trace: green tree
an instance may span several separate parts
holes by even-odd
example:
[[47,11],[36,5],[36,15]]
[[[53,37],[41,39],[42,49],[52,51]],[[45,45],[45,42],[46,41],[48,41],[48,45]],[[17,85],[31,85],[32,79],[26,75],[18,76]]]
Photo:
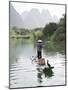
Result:
[[62,18],[61,18],[59,23],[58,26],[66,27],[66,13],[65,16],[64,14]]
[[58,27],[54,33],[51,37],[51,41],[59,41],[57,42],[62,41],[66,38],[65,37],[64,28],[62,27]]
[[55,23],[50,23],[46,25],[43,30],[44,37],[47,39],[51,37],[50,36],[54,33],[54,30],[55,32],[57,28],[57,24]]
[[43,39],[43,32],[41,31],[35,31],[37,32],[33,32],[33,37],[35,40],[42,39]]
[[59,24],[58,22],[58,26],[56,30],[52,36],[51,37],[51,41],[59,42],[64,41],[65,43],[66,35],[66,30],[65,25],[66,27],[66,23],[65,14],[62,19],[61,17]]

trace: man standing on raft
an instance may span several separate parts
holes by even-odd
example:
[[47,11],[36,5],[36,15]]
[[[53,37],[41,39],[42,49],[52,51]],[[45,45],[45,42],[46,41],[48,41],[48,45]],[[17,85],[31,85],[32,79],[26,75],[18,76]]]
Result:
[[45,65],[45,60],[46,59],[42,58],[42,52],[43,44],[42,40],[38,40],[37,43],[37,55],[38,61],[38,65]]
[[[46,64],[45,59],[46,58],[42,58],[42,52],[43,44],[42,40],[38,40],[37,43],[37,52],[38,64],[41,65],[45,65]],[[51,67],[51,64],[50,66],[48,59],[47,62],[48,67]]]

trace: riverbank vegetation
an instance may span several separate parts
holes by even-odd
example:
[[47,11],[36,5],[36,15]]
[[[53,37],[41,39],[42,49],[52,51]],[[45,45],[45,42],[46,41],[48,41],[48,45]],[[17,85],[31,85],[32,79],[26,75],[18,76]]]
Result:
[[66,21],[65,17],[66,18],[64,14],[61,19],[60,19],[58,23],[51,22],[45,26],[43,27],[37,28],[39,27],[32,29],[18,28],[14,26],[12,29],[11,31],[10,29],[10,38],[15,39],[15,41],[19,41],[22,40],[23,42],[23,40],[31,42],[34,46],[36,42],[39,38],[40,39],[43,40],[44,44],[44,50],[48,51],[49,52],[53,52],[51,51],[55,52],[59,51],[59,52],[63,53],[67,52],[65,50],[66,46],[65,48],[66,36],[66,23],[65,19]]
[[65,33],[66,35],[65,27],[66,23],[65,22],[65,15],[60,19],[59,23],[50,23],[45,26],[43,30],[44,38],[49,41],[59,42],[63,42],[64,41],[65,43]]
[[35,41],[39,40],[37,39],[41,39],[46,43],[50,43],[51,42],[56,43],[60,43],[61,45],[61,42],[63,46],[65,46],[66,34],[66,27],[65,29],[66,25],[66,20],[65,22],[66,19],[64,18],[66,18],[64,14],[58,23],[51,22],[44,27],[37,28],[39,27],[32,29],[18,28],[14,26],[12,29],[11,31],[10,29],[10,37],[13,38],[20,39],[18,38],[25,39],[31,39]]

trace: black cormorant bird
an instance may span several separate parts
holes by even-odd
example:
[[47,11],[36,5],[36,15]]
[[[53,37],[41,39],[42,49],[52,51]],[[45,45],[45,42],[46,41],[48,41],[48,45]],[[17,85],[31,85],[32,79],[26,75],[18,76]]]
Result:
[[49,64],[49,60],[47,60],[47,64],[49,68],[52,66]]

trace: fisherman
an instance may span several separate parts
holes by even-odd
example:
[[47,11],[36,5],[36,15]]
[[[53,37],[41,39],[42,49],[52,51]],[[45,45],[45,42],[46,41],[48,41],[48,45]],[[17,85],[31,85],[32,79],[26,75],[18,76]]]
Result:
[[37,43],[37,55],[38,59],[41,59],[42,57],[42,50],[43,44],[42,40],[38,40]]

